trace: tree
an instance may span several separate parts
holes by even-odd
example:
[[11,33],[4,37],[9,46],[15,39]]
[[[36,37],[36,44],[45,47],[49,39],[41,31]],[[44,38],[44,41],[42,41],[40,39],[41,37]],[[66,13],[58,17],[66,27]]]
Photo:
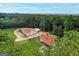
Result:
[[52,32],[53,34],[59,36],[59,37],[63,36],[63,30],[62,26],[56,27],[58,26],[54,26],[54,28]]

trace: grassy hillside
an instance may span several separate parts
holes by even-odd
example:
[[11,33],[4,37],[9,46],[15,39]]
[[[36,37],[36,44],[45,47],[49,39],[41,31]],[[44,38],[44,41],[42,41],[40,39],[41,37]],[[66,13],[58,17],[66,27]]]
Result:
[[28,55],[33,56],[45,55],[46,57],[46,55],[49,56],[49,55],[52,56],[67,55],[79,55],[79,32],[75,31],[66,31],[64,32],[64,36],[61,38],[57,38],[55,41],[55,46],[53,46],[50,50],[49,48],[45,49],[43,53],[39,53],[38,50],[42,44],[41,43],[39,40],[39,37],[38,37],[33,40],[29,40],[16,43],[14,42],[15,38],[15,36],[13,32],[15,32],[13,31],[17,29],[2,29],[4,30],[0,29],[0,52],[4,52],[10,54],[8,55],[19,56],[17,55],[21,56],[19,55],[24,56],[30,56]]
[[[38,51],[39,47],[40,49],[41,43],[42,42],[40,42],[38,37],[33,40],[29,40],[16,43],[14,42],[15,38],[15,37],[14,33],[13,33],[15,29],[2,29],[4,30],[0,30],[0,33],[2,33],[2,35],[0,35],[0,38],[3,34],[4,37],[1,38],[4,40],[6,39],[7,41],[2,41],[5,42],[0,45],[1,49],[0,47],[0,52],[5,52],[9,54],[10,55],[17,55],[15,56],[20,55],[41,55]],[[8,38],[9,39],[7,39],[7,38]],[[5,43],[5,44],[4,45],[4,43]]]

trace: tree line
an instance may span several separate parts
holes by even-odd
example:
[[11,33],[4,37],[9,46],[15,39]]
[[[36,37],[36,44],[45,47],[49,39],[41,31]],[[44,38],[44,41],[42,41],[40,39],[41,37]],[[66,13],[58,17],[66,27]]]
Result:
[[79,31],[79,16],[77,15],[58,15],[44,14],[46,15],[42,14],[25,14],[11,13],[0,13],[0,27],[1,29],[6,28],[18,28],[25,27],[40,28],[42,30],[52,32],[54,34],[59,35],[57,36],[62,36],[64,31],[75,30],[75,31]]

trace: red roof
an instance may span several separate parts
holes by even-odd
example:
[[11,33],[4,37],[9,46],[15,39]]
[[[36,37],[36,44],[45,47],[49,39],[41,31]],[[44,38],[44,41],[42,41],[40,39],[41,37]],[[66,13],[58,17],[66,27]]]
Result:
[[44,34],[40,36],[40,38],[42,41],[43,42],[48,45],[51,46],[52,42],[52,39],[54,39],[54,36],[52,35],[48,35]]
[[30,28],[24,28],[23,27],[22,32],[29,33],[34,29]]

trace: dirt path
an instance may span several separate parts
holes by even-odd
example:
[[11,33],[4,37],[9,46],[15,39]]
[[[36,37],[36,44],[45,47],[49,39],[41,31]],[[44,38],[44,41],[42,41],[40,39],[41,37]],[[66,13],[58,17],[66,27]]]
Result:
[[23,34],[19,32],[18,33],[19,29],[18,29],[14,31],[14,33],[16,36],[15,42],[24,41],[22,40],[32,39],[32,38],[40,36],[42,34],[44,33],[42,32],[40,32],[36,34],[32,35],[28,37],[23,37]]

